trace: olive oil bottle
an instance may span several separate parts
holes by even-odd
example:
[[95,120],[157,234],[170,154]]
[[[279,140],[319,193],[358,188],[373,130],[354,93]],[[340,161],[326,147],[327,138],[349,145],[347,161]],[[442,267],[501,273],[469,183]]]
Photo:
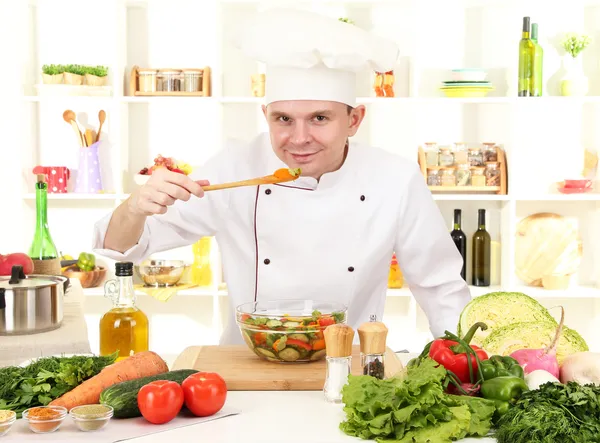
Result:
[[100,321],[100,355],[103,356],[112,354],[117,351],[119,352],[117,361],[124,359],[132,355],[149,349],[149,323],[146,315],[135,305],[135,293],[133,285],[133,264],[129,262],[117,262],[116,267],[116,280],[108,281],[105,285],[105,295],[113,301],[113,307],[103,315]]
[[543,84],[543,49],[538,41],[538,23],[533,23],[531,29],[531,39],[533,43],[532,68],[531,91],[531,96],[538,97],[542,96]]
[[478,230],[474,233],[472,243],[472,284],[475,286],[490,286],[491,262],[491,238],[486,229],[486,213],[485,209],[479,209],[478,214]]
[[467,246],[467,241],[465,233],[462,231],[461,222],[461,217],[462,211],[459,209],[454,209],[454,222],[453,229],[451,232],[451,237],[462,257],[463,261],[463,265],[461,271],[461,276],[466,282],[466,268],[467,254],[466,250]]

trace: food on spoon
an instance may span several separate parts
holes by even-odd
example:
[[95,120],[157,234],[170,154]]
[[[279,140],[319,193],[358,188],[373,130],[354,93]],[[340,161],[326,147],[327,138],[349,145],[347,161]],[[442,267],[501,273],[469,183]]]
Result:
[[566,357],[563,362],[560,369],[560,381],[563,383],[576,382],[582,385],[589,384],[600,386],[600,353],[585,351],[575,353]]
[[326,353],[323,332],[326,327],[333,324],[343,323],[345,319],[345,314],[341,312],[334,312],[330,314],[323,314],[318,311],[314,311],[311,317],[302,317],[298,318],[285,315],[277,317],[272,316],[244,314],[240,320],[240,328],[245,341],[252,350],[260,357],[275,361],[285,361],[285,362],[318,360],[324,357]]
[[[527,322],[516,323],[496,329],[486,338],[483,344],[483,348],[490,353],[500,355],[510,355],[514,352],[521,349],[534,349],[545,348],[551,344],[556,334],[557,325],[553,322],[543,321]],[[558,342],[556,350],[556,357],[559,364],[561,364],[567,356],[582,351],[589,351],[588,346],[584,339],[575,331],[563,325],[563,330]]]
[[159,168],[166,168],[171,171],[183,174],[188,175],[192,172],[192,167],[188,164],[183,162],[179,162],[171,157],[164,157],[159,154],[154,160],[154,164],[150,168],[146,167],[140,170],[139,174],[144,175],[152,175],[153,171]]
[[513,323],[545,321],[557,325],[556,321],[548,311],[539,302],[523,293],[515,292],[494,292],[472,299],[463,310],[460,317],[458,328],[458,335],[462,336],[474,323],[482,322],[489,326],[487,330],[476,331],[471,343],[481,347],[486,337],[496,329]]
[[300,168],[289,169],[283,168],[275,171],[273,175],[278,178],[281,179],[294,179],[300,176],[301,172]]
[[62,406],[69,410],[76,406],[99,403],[100,396],[103,390],[120,382],[165,373],[169,370],[165,361],[157,354],[151,351],[145,351],[133,355],[123,360],[117,362],[103,369],[100,373],[89,379],[50,403],[50,405]]
[[556,356],[556,349],[562,330],[564,323],[564,308],[561,307],[562,312],[560,322],[556,330],[555,336],[552,342],[544,349],[534,349],[530,348],[526,349],[520,349],[512,353],[510,356],[518,361],[523,368],[525,375],[535,370],[541,369],[547,371],[555,377],[559,378],[559,365]]

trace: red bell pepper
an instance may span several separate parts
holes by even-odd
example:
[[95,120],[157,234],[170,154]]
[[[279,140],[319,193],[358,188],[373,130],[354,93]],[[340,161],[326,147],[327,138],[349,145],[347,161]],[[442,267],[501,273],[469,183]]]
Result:
[[311,345],[300,340],[294,339],[287,339],[286,344],[289,345],[293,345],[304,348],[305,349],[309,351],[311,350]]
[[470,347],[475,352],[469,352],[464,345],[460,344],[456,341],[442,338],[433,341],[429,353],[429,357],[441,365],[448,371],[453,373],[461,383],[475,383],[477,377],[474,377],[478,370],[478,366],[477,359],[474,354],[476,353],[479,360],[487,360],[488,356],[486,352],[478,347],[469,344],[478,328],[487,329],[487,326],[483,323],[478,322],[473,325],[461,341]]

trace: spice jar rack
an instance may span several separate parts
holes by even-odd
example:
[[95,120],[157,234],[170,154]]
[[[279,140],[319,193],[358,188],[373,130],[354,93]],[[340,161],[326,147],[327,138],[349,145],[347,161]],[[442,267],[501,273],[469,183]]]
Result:
[[150,68],[141,68],[135,64],[132,69],[130,79],[130,95],[137,96],[200,96],[207,97],[211,96],[211,71],[210,67],[198,68],[160,69]]
[[459,142],[453,146],[445,146],[437,147],[437,143],[425,143],[425,147],[419,145],[418,154],[418,162],[428,187],[432,193],[469,193],[507,195],[508,183],[506,157],[506,153],[501,147],[491,143],[486,143],[467,149],[465,144]]

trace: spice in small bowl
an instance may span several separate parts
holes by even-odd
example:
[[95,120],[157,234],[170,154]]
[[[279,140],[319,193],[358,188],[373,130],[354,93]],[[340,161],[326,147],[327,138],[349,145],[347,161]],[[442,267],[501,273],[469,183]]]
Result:
[[23,413],[23,418],[28,421],[29,427],[34,433],[50,433],[55,431],[59,428],[67,414],[66,408],[59,406],[41,406],[27,409]]
[[100,430],[106,426],[113,415],[113,408],[110,406],[98,404],[86,405],[78,406],[70,410],[70,415],[79,429],[83,432]]
[[14,411],[6,410],[0,410],[0,436],[6,435],[16,420],[16,414]]

